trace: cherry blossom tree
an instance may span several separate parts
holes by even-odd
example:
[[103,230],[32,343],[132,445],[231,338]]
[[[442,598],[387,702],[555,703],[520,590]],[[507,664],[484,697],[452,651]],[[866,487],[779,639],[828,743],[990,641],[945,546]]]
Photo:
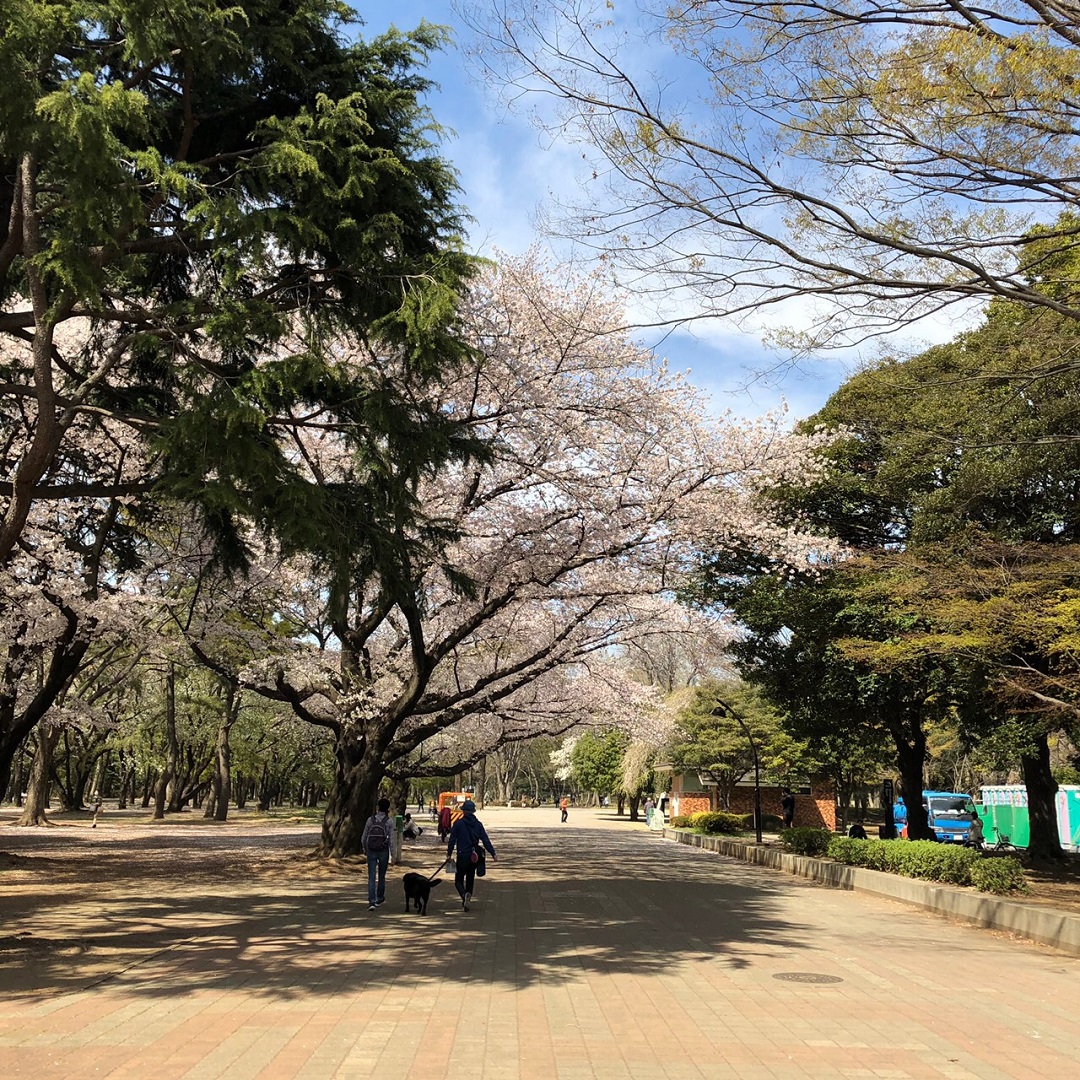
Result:
[[[290,704],[298,716],[333,732],[337,772],[324,822],[322,849],[329,854],[354,853],[382,780],[418,770],[449,772],[475,761],[503,742],[637,714],[655,715],[656,693],[615,660],[621,647],[673,630],[680,618],[673,595],[697,544],[739,546],[783,566],[828,556],[828,544],[772,521],[758,491],[814,469],[812,450],[821,437],[792,437],[775,415],[753,423],[710,417],[698,393],[655,356],[621,335],[622,312],[593,279],[556,286],[557,274],[534,257],[506,260],[475,285],[461,316],[475,357],[434,391],[436,408],[487,441],[483,458],[444,467],[418,487],[427,525],[401,527],[395,575],[381,571],[360,546],[346,559],[344,542],[321,557],[285,560],[266,578],[278,580],[279,600],[270,606],[250,596],[243,620],[264,630],[266,647],[238,674],[247,686]],[[308,433],[301,446],[313,478],[327,486],[347,481],[354,457],[334,432]],[[220,669],[228,666],[201,643],[197,619],[187,628],[194,647]],[[350,361],[364,366],[386,360],[357,348]],[[342,537],[354,526],[343,516]]]

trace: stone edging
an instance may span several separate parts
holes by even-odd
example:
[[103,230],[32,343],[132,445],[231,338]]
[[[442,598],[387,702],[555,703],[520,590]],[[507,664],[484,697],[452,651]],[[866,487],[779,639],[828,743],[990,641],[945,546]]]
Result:
[[981,926],[1009,933],[1080,956],[1080,916],[1056,909],[1025,904],[993,895],[805,856],[722,837],[664,828],[664,838],[797,875],[835,887],[874,894]]

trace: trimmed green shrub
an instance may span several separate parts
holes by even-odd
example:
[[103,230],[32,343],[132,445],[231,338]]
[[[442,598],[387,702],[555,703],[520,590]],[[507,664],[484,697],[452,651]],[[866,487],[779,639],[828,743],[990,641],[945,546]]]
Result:
[[983,858],[971,866],[971,882],[979,890],[1001,895],[1012,893],[1029,893],[1030,889],[1024,877],[1021,862],[1010,856]]
[[[973,849],[927,841],[873,841],[834,836],[830,839],[827,854],[838,862],[892,873],[913,878],[957,885],[972,885],[980,890],[1002,894],[1027,891],[1019,861],[1009,858],[985,858]],[[995,863],[1012,864],[995,870]]]
[[739,834],[743,833],[743,819],[741,815],[722,812],[700,812],[691,816],[691,823],[692,827],[708,834],[723,834],[728,835]]
[[671,818],[669,823],[671,828],[692,828],[692,819],[693,815],[676,815]]
[[830,841],[834,836],[829,830],[806,827],[799,827],[785,830],[781,834],[780,838],[785,847],[796,854],[811,856],[824,855],[828,850]]

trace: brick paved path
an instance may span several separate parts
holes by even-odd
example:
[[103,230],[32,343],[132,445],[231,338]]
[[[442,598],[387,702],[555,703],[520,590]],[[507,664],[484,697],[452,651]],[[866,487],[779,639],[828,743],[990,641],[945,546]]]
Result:
[[[481,886],[474,910],[462,913],[448,881],[434,891],[428,919],[405,915],[395,872],[387,906],[369,914],[361,878],[187,886],[95,887],[89,894],[72,883],[46,906],[34,908],[32,889],[0,889],[0,1076],[60,1080],[339,1078],[503,1080],[659,1080],[840,1077],[1065,1078],[1080,1074],[1080,960],[869,898],[839,892],[664,841],[639,827],[575,809],[565,827],[551,808],[536,811],[487,810],[482,816],[503,856]],[[0,843],[9,852],[72,842],[71,835],[5,832]],[[179,828],[158,833],[153,842],[176,844],[178,875],[197,860]],[[93,833],[95,843],[123,852],[123,829]],[[425,834],[413,862],[435,866],[436,844]],[[786,972],[834,977],[823,985],[775,979]],[[310,845],[312,832],[294,829],[273,842]]]

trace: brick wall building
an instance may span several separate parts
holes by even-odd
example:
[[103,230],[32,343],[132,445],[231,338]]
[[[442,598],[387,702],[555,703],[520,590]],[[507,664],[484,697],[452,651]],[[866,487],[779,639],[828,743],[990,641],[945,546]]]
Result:
[[[715,784],[704,783],[696,773],[682,773],[668,772],[670,804],[667,808],[669,815],[687,815],[699,812],[721,810]],[[793,788],[796,799],[794,825],[836,830],[835,796],[832,784],[828,781],[816,779],[806,786]],[[731,798],[730,813],[752,814],[754,805],[754,785],[743,782],[736,786]],[[761,805],[763,814],[781,816],[781,788],[774,785],[761,785]]]

